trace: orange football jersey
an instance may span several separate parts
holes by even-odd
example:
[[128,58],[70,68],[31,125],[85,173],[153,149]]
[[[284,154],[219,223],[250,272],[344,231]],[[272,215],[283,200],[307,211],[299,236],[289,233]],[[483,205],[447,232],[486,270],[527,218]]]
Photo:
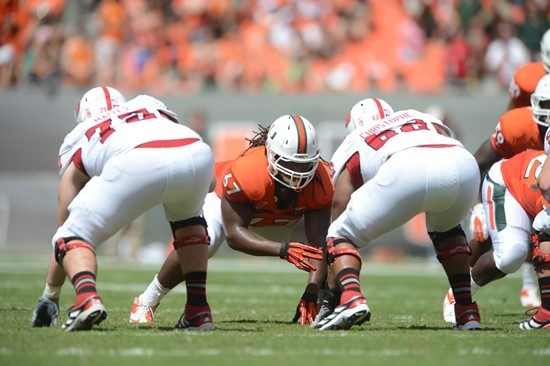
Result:
[[510,110],[504,113],[501,117],[491,137],[491,144],[495,151],[503,158],[511,158],[512,156],[528,149],[541,150],[545,148],[541,139],[538,126],[532,118],[532,111],[530,107],[523,107]]
[[250,227],[283,226],[300,219],[306,211],[310,211],[330,208],[334,192],[334,188],[331,179],[328,166],[324,161],[320,160],[314,179],[298,193],[296,198],[287,208],[278,208],[275,199],[275,182],[268,172],[268,162],[264,146],[249,149],[235,160],[215,164],[215,169],[217,180],[216,192],[219,196],[224,195],[227,200],[238,203],[249,203],[254,209]]
[[544,151],[529,150],[521,153],[508,160],[503,161],[501,165],[501,170],[506,187],[513,196],[528,214],[533,219],[540,211],[549,206],[549,204],[543,197],[537,184],[537,179],[540,169],[546,158]]
[[523,65],[517,68],[511,81],[509,88],[510,102],[515,107],[519,107],[530,106],[530,99],[531,95],[535,90],[538,83],[541,78],[546,75],[546,71],[542,62],[532,62]]

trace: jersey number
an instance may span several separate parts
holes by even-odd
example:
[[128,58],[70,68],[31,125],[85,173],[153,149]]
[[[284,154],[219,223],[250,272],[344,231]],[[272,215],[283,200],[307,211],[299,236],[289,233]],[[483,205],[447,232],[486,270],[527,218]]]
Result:
[[[365,142],[372,148],[375,150],[379,150],[382,147],[393,137],[401,133],[424,130],[430,130],[427,123],[419,119],[415,119],[408,122],[397,128],[382,131],[378,134],[370,135],[365,138]],[[439,134],[443,134],[439,126],[431,124]]]
[[[103,143],[115,130],[111,127],[112,119],[107,119],[95,125],[87,130],[86,135],[89,141],[99,128],[100,141]],[[131,123],[151,119],[156,118],[155,114],[149,112],[144,108],[138,110],[121,114],[117,116],[119,119],[124,120],[125,123]]]
[[226,189],[227,194],[229,195],[237,193],[241,191],[241,189],[237,183],[233,178],[232,173],[231,175],[230,173],[225,175],[223,181],[223,185]]

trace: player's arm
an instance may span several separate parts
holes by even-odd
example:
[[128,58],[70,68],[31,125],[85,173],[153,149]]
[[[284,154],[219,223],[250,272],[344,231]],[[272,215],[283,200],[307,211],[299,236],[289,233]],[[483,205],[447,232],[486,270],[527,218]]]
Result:
[[74,162],[71,162],[61,177],[58,192],[58,207],[57,220],[58,226],[61,226],[69,216],[68,206],[80,191],[90,179],[88,176],[78,169]]
[[[327,273],[327,264],[324,258],[320,260],[313,259],[309,261],[318,269],[309,273],[308,281],[305,289],[297,306],[293,322],[297,322],[301,325],[309,324],[313,323],[318,313],[320,305],[318,304],[319,296],[319,292]],[[330,208],[306,212],[304,215],[304,221],[305,233],[309,244],[320,249],[324,249],[326,244],[326,236],[330,220],[331,213]]]
[[293,264],[298,268],[308,272],[317,268],[308,261],[313,259],[322,260],[322,250],[305,244],[294,242],[276,242],[262,238],[252,233],[248,228],[253,212],[252,207],[247,203],[239,203],[233,202],[222,196],[221,204],[222,214],[222,219],[227,243],[231,248],[251,255],[260,256],[278,256]]
[[345,210],[350,200],[352,193],[359,187],[355,187],[351,175],[347,169],[343,169],[336,182],[334,195],[332,203],[332,219],[333,221],[341,215]]
[[[35,327],[49,326],[50,324],[57,325],[57,321],[59,312],[59,297],[66,275],[64,270],[57,262],[55,258],[55,251],[52,252],[48,266],[45,290],[34,311],[30,326]],[[71,202],[85,185],[89,178],[77,168],[72,161],[61,177],[58,193],[58,204],[57,223],[59,227],[65,222],[69,214],[68,207]],[[46,311],[48,316],[41,314]],[[56,309],[54,310],[54,304]]]
[[278,256],[280,251],[281,246],[280,242],[271,241],[260,237],[254,234],[248,229],[253,213],[253,209],[249,203],[238,203],[227,200],[225,196],[222,196],[221,203],[222,213],[222,217],[227,243],[232,249],[256,256]]
[[480,172],[482,176],[490,169],[492,165],[501,159],[500,155],[494,148],[491,143],[491,139],[488,139],[482,143],[478,149],[474,154],[474,156],[478,165]]

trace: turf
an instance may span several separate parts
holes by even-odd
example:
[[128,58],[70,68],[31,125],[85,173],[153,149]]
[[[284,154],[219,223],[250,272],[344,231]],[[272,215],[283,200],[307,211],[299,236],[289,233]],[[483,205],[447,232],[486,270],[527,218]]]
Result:
[[[482,313],[483,331],[470,332],[456,331],[441,321],[441,301],[449,285],[440,267],[433,259],[416,259],[396,264],[365,262],[360,281],[372,311],[371,321],[348,331],[320,331],[290,323],[306,280],[306,275],[285,262],[277,259],[242,256],[227,258],[213,258],[210,263],[207,292],[217,330],[212,332],[180,332],[172,330],[184,307],[185,293],[183,288],[175,290],[165,298],[156,313],[155,325],[138,326],[128,323],[128,316],[134,297],[142,291],[160,266],[113,262],[99,256],[98,289],[107,308],[108,319],[92,331],[67,333],[58,328],[30,328],[29,321],[34,306],[43,289],[48,257],[40,255],[33,256],[2,252],[0,258],[0,365],[235,365],[438,365],[547,365],[550,358],[550,331],[519,331],[517,321],[527,318],[519,302],[520,276],[516,274],[492,284],[475,295]],[[74,292],[67,282],[61,297],[61,322],[67,318],[64,312],[72,304]]]

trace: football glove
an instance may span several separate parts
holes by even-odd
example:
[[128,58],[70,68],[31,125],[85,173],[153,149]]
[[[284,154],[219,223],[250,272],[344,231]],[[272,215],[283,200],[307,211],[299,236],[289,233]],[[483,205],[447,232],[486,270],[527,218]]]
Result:
[[295,315],[292,321],[297,322],[301,325],[312,324],[314,320],[318,313],[319,307],[317,303],[318,296],[313,293],[309,293],[305,292],[302,296],[298,305],[296,309]]
[[470,231],[472,236],[475,241],[481,242],[485,241],[488,237],[488,230],[486,221],[484,208],[482,203],[477,203],[479,204],[474,205],[471,210],[470,221]]
[[57,326],[59,314],[59,299],[55,298],[50,298],[43,296],[39,300],[33,312],[31,323],[31,327],[49,327],[50,325]]
[[323,260],[323,252],[321,249],[317,248],[304,244],[296,242],[283,242],[280,249],[279,258],[284,259],[293,264],[299,269],[308,272],[316,270],[316,267],[307,259]]

